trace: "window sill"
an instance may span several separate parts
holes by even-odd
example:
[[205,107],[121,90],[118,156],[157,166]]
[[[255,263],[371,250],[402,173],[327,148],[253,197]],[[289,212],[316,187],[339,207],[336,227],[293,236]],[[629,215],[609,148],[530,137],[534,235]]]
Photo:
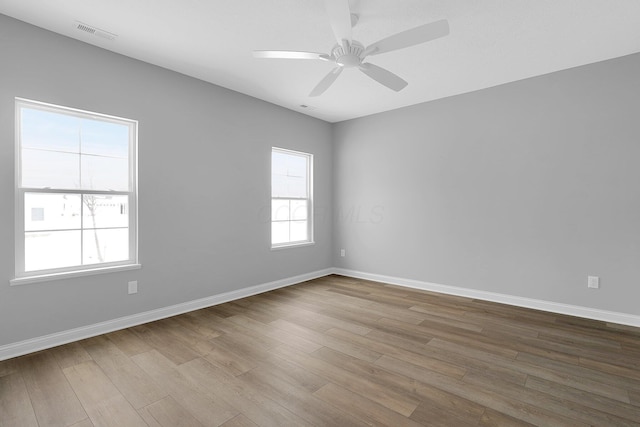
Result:
[[142,264],[129,264],[125,265],[115,266],[76,271],[50,274],[15,278],[9,281],[11,286],[50,281],[72,278],[93,275],[140,269],[142,268]]
[[305,241],[305,242],[286,244],[284,244],[276,246],[272,246],[270,250],[278,250],[292,248],[307,246],[315,245],[315,241]]

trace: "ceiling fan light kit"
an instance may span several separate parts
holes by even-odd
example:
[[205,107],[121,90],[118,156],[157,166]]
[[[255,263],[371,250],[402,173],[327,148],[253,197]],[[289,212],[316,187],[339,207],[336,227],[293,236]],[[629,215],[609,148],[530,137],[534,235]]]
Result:
[[254,58],[275,59],[317,59],[335,63],[336,67],[323,78],[308,96],[312,97],[321,95],[333,84],[344,68],[357,68],[366,75],[386,87],[395,91],[400,91],[409,84],[397,75],[383,68],[364,61],[366,57],[402,49],[420,44],[448,35],[449,31],[448,21],[442,20],[416,27],[385,38],[366,47],[359,42],[352,39],[352,28],[358,21],[358,16],[350,12],[348,0],[324,0],[325,6],[334,35],[337,41],[330,54],[297,51],[258,50],[253,52]]
[[359,66],[362,61],[364,49],[364,46],[360,43],[354,40],[350,42],[345,40],[342,45],[336,44],[331,53],[331,58],[337,65],[349,68],[352,67]]

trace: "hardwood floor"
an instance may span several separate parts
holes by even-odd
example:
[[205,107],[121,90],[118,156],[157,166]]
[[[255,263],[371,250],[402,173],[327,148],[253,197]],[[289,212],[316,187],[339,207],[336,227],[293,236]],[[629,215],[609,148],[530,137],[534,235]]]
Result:
[[442,426],[640,426],[640,329],[552,314],[459,297],[447,296],[337,276],[330,276],[283,289],[0,362],[0,426],[171,426]]

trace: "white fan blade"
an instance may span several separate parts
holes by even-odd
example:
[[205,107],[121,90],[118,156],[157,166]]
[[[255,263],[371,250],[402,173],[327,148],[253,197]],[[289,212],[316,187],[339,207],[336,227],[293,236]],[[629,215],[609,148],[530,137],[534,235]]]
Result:
[[317,59],[329,61],[332,58],[326,54],[312,52],[292,51],[263,50],[258,50],[253,52],[253,56],[256,58],[277,59]]
[[445,36],[449,34],[449,25],[447,20],[440,20],[435,22],[427,24],[408,30],[395,34],[370,45],[365,50],[364,55],[375,55],[387,52],[401,49],[430,41]]
[[343,45],[343,41],[346,40],[350,43],[352,40],[352,34],[351,15],[349,7],[348,0],[324,0],[325,8],[334,34],[339,45]]
[[374,80],[387,87],[397,92],[401,90],[409,84],[407,82],[398,76],[385,69],[370,63],[362,63],[359,67],[360,70]]
[[318,96],[325,92],[334,82],[343,70],[344,67],[338,66],[325,76],[311,92],[308,96],[313,97]]

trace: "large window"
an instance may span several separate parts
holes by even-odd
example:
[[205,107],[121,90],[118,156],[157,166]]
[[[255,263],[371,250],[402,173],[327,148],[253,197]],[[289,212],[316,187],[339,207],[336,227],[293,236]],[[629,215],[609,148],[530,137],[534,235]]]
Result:
[[273,248],[312,243],[313,242],[312,205],[312,172],[313,156],[309,154],[276,148],[272,148],[272,167],[271,171],[272,187],[271,243]]
[[136,121],[25,100],[16,99],[17,130],[16,177],[16,279],[27,278],[137,264],[136,148],[137,128]]

